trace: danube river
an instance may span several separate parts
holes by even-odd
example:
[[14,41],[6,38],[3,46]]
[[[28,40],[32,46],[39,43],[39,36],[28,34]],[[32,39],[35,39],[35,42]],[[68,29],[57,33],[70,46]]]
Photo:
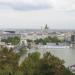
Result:
[[62,49],[32,49],[28,50],[27,54],[24,54],[21,58],[19,63],[21,63],[28,55],[28,53],[39,52],[41,53],[41,57],[44,53],[49,52],[53,55],[60,58],[60,59],[65,61],[64,65],[67,67],[75,64],[75,49],[69,48],[64,48]]
[[61,59],[65,61],[65,64],[63,64],[67,67],[75,64],[75,49],[70,48],[67,48],[63,49],[43,49],[35,50],[33,49],[29,51],[29,53],[36,52],[34,51],[40,52],[43,56],[44,53],[49,52],[53,55],[60,58]]
[[54,55],[60,58],[61,60],[62,58],[65,62],[65,64],[63,65],[68,66],[75,64],[75,49],[69,48],[65,49],[51,49],[47,51],[49,51]]

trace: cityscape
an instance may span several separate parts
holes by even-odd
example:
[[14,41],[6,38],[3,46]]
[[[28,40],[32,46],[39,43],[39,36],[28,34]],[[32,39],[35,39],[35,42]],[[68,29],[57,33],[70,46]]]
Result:
[[0,0],[0,75],[75,75],[75,0]]
[[[7,45],[7,48],[14,48],[15,46],[15,44],[10,43],[12,42],[7,42],[5,41],[9,38],[19,37],[20,41],[18,43],[19,45],[24,44],[26,46],[28,46],[29,41],[32,46],[30,47],[34,46],[32,47],[36,47],[37,46],[38,48],[38,45],[51,45],[49,47],[53,46],[53,49],[55,45],[56,47],[54,48],[74,48],[75,46],[75,31],[64,31],[64,33],[61,29],[61,31],[52,31],[48,28],[47,23],[43,29],[41,27],[38,31],[36,30],[37,31],[33,30],[34,31],[30,30],[29,32],[17,30],[10,31],[12,30],[8,31],[9,30],[5,31],[1,31],[0,34],[0,45],[6,47]],[[46,40],[45,39],[47,40],[43,43],[42,40]],[[48,48],[48,47],[49,46],[45,47]],[[53,42],[52,40],[53,37]]]
[[[75,49],[75,32],[73,31],[61,31],[63,30],[58,31],[54,31],[50,30],[50,29],[47,24],[44,26],[44,27],[39,29],[39,31],[35,30],[31,31],[33,30],[26,31],[16,30],[8,30],[10,31],[6,30],[4,32],[4,30],[2,31],[1,29],[0,36],[0,47],[1,49],[8,48],[6,49],[11,50],[12,48],[13,52],[18,53],[20,53],[21,51],[22,54],[19,60],[19,65],[24,61],[27,56],[28,58],[28,54],[31,53],[38,52],[42,55],[47,52],[52,52],[52,54],[56,55],[58,57],[62,60],[66,61],[64,65],[67,67],[69,67],[69,69],[73,71],[71,68],[72,64],[73,66],[75,61],[74,60],[73,61],[74,57],[66,55],[63,53],[66,52],[71,51]],[[25,50],[27,50],[27,54],[26,54]],[[68,56],[66,59],[65,56]],[[60,54],[58,53],[59,51],[60,53]],[[73,53],[68,53],[71,54]],[[71,61],[72,59],[72,63]]]

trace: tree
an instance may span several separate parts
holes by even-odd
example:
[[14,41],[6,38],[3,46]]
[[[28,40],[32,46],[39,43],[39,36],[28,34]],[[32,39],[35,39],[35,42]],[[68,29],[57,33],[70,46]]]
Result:
[[10,75],[10,73],[13,74],[15,73],[16,69],[18,69],[18,66],[19,56],[20,58],[19,54],[15,53],[11,50],[6,49],[8,48],[3,48],[0,52],[0,73],[7,73],[7,74],[8,75],[8,72]]
[[28,53],[28,58],[26,58],[24,62],[20,65],[21,69],[22,70],[23,70],[24,75],[34,75],[34,70],[36,69],[36,65],[37,65],[40,59],[40,53],[36,52],[35,53],[29,54]]
[[9,37],[6,39],[5,39],[0,40],[6,43],[10,43],[14,45],[17,45],[20,41],[20,37],[14,36],[16,37]]
[[23,75],[74,75],[67,69],[66,69],[64,65],[63,66],[64,62],[64,61],[59,59],[59,58],[56,57],[49,53],[48,52],[44,54],[42,58],[40,58],[40,54],[37,52],[31,54],[30,55],[29,53],[28,58],[24,59],[26,60],[21,64],[21,67],[20,65],[22,72],[23,70]]
[[18,63],[20,56],[18,53],[14,53],[12,49],[10,50],[6,49],[8,48],[3,48],[0,52],[0,75],[73,75],[68,69],[67,70],[63,64],[64,64],[64,61],[59,59],[60,58],[58,58],[54,56],[50,53],[48,52],[43,55],[43,57],[41,57],[39,52],[30,53],[29,52],[28,57],[25,58],[24,62],[22,62],[22,63],[19,67]]

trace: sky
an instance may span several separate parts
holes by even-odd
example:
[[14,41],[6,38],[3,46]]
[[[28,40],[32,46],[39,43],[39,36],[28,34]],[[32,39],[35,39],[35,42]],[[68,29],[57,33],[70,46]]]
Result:
[[75,29],[75,0],[0,0],[0,29],[13,28],[17,28],[21,29],[19,28],[28,29],[38,29],[45,26],[46,23],[48,25],[50,29]]

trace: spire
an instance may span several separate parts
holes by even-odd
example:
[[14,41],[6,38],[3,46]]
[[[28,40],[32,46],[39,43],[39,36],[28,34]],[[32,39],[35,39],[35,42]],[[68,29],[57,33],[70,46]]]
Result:
[[44,30],[44,32],[48,33],[49,28],[48,27],[46,23]]
[[47,23],[45,26],[45,30],[48,29]]

